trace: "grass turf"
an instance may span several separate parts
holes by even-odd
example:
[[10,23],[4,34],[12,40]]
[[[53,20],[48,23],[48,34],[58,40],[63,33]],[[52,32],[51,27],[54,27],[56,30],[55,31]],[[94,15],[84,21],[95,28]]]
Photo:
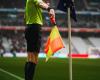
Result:
[[[39,63],[37,65],[35,76],[34,80],[69,80],[69,66],[68,59],[62,59],[52,58],[54,59],[50,59],[47,63],[45,63],[45,59],[39,59]],[[100,80],[100,59],[73,59],[73,80]],[[27,58],[0,58],[0,68],[1,68],[18,76],[24,78],[24,66],[26,59]],[[0,80],[17,80],[16,78],[12,77],[7,74],[4,73],[0,71]]]

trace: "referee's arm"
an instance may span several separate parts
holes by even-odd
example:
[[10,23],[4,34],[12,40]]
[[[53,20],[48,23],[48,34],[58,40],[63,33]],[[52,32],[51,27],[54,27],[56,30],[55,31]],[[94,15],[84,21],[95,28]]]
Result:
[[40,8],[41,7],[43,9],[48,10],[50,16],[54,16],[55,18],[55,13],[53,8],[50,8],[50,6],[48,4],[41,0],[38,0],[38,4]]

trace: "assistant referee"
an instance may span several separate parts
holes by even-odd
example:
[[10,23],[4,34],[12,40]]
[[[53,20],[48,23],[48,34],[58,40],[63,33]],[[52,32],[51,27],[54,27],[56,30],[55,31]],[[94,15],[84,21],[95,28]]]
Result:
[[36,65],[38,62],[38,55],[40,50],[41,44],[41,26],[43,25],[43,21],[42,16],[43,18],[42,13],[42,9],[43,9],[47,10],[50,16],[54,16],[55,18],[55,14],[54,9],[50,8],[50,6],[48,4],[41,0],[28,0],[26,1],[25,14],[25,18],[26,26],[27,26],[25,30],[25,37],[27,45],[27,60],[25,64],[25,80],[33,80],[35,69]]

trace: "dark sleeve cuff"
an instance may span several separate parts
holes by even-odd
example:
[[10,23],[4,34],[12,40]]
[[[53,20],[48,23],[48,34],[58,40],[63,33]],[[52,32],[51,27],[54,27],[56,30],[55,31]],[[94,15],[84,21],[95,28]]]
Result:
[[50,7],[47,8],[47,9],[49,13],[50,9],[54,9]]

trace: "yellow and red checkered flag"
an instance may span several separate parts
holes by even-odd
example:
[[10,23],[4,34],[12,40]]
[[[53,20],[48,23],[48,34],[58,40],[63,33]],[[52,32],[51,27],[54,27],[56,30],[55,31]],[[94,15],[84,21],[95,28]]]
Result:
[[49,37],[48,38],[48,39],[45,46],[44,51],[46,54],[46,61],[48,61],[48,60],[54,53],[63,48],[64,48],[64,43],[63,45],[62,39],[58,30],[57,26],[55,25],[52,29]]

